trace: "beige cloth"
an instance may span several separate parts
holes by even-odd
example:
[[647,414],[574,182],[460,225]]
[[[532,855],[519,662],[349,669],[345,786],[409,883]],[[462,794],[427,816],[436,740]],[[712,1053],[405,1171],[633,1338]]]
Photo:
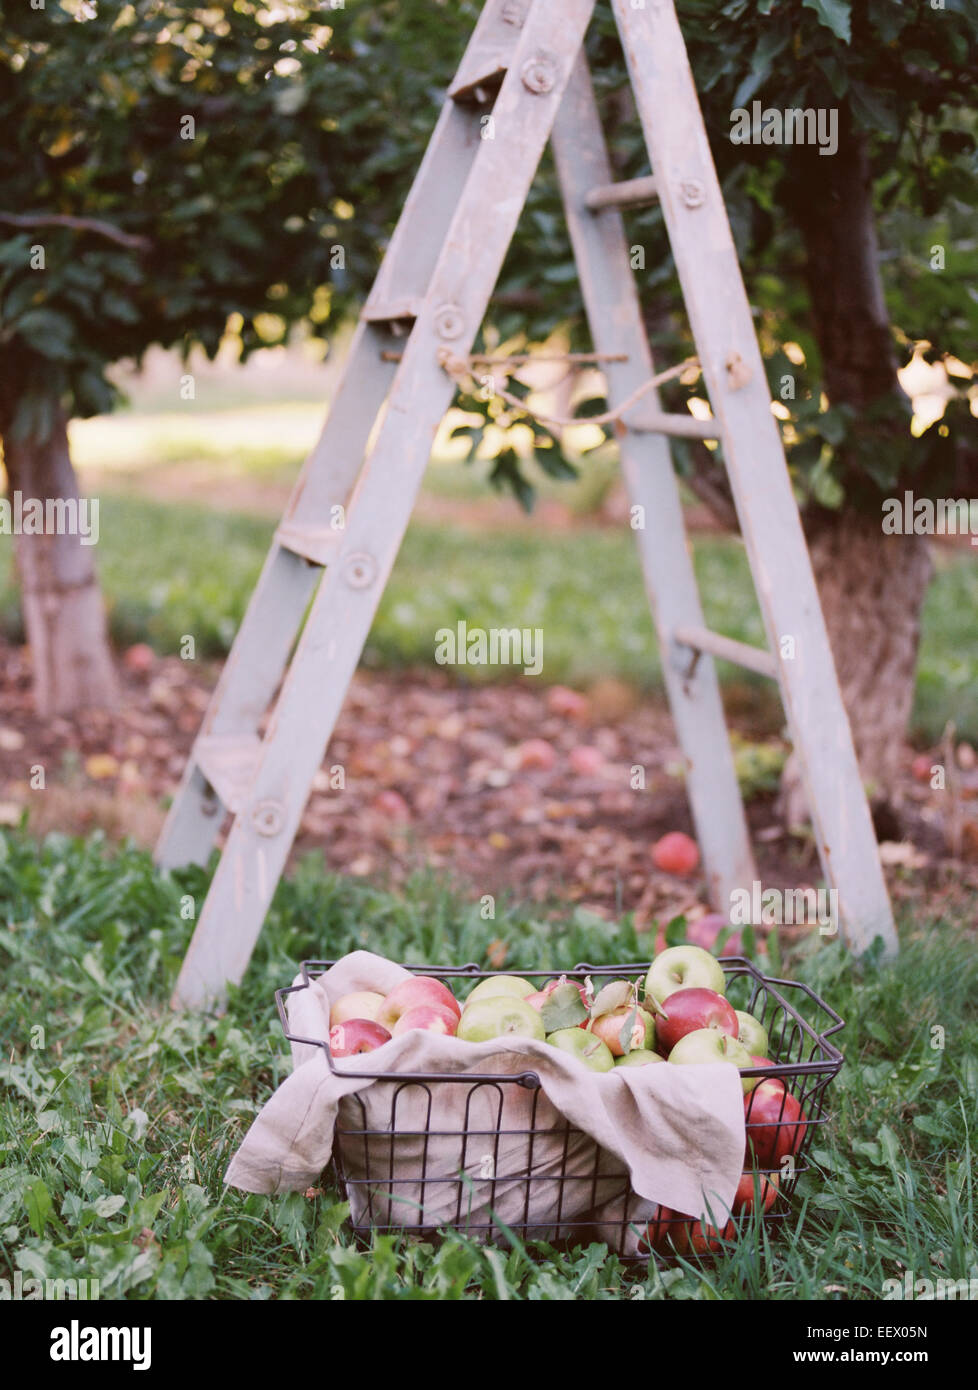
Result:
[[[319,1045],[292,1044],[294,1069],[259,1113],[227,1170],[225,1183],[246,1191],[268,1193],[301,1190],[317,1182],[332,1153],[337,1118],[342,1130],[380,1130],[371,1138],[341,1132],[338,1138],[354,1221],[408,1227],[468,1226],[485,1233],[495,1221],[508,1225],[528,1223],[532,1237],[557,1238],[563,1222],[623,1213],[630,1189],[639,1197],[697,1217],[730,1209],[744,1164],[745,1130],[740,1076],[732,1064],[622,1068],[596,1074],[570,1055],[539,1041],[515,1037],[474,1044],[431,1032],[412,1030],[373,1052],[335,1061],[335,1073]],[[367,951],[345,956],[310,986],[287,997],[291,1033],[311,1040],[328,1038],[330,1001],[360,989],[386,993],[411,972]],[[539,1092],[508,1084],[432,1082],[395,1085],[355,1074],[367,1071],[455,1074],[536,1072],[542,1086]]]

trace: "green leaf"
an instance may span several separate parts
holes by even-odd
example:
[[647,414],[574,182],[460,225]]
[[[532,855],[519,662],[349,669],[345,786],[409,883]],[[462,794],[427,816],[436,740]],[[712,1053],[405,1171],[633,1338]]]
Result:
[[851,40],[851,8],[849,0],[803,0],[803,7],[811,9],[816,12],[820,22],[832,31],[837,38],[848,44]]
[[635,997],[635,985],[628,981],[613,981],[601,989],[596,995],[591,1010],[591,1019],[596,1018],[632,1002]]
[[42,1236],[49,1221],[53,1219],[53,1205],[50,1193],[42,1179],[36,1179],[25,1188],[24,1199],[31,1228],[38,1237]]
[[619,1043],[622,1049],[623,1054],[627,1054],[633,1049],[631,1043],[631,1037],[634,1026],[638,1016],[638,1007],[636,1003],[624,1020],[619,1036]]
[[586,1019],[588,1015],[578,988],[575,984],[568,982],[557,987],[550,995],[540,1011],[544,1028],[547,1034],[565,1028],[576,1027]]

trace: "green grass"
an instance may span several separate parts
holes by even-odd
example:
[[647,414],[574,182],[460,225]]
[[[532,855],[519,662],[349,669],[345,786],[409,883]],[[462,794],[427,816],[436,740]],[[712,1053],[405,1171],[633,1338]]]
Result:
[[[470,627],[540,627],[544,634],[544,680],[578,683],[613,675],[648,688],[661,688],[660,666],[633,541],[627,531],[593,528],[537,533],[527,529],[483,533],[418,522],[411,526],[366,648],[365,663],[376,668],[433,664],[436,631],[464,619]],[[274,528],[271,520],[195,506],[164,504],[138,497],[111,495],[102,499],[97,559],[109,606],[112,635],[121,644],[147,639],[161,652],[176,652],[185,633],[194,635],[199,656],[226,653],[263,561]],[[942,559],[926,604],[914,726],[923,739],[934,741],[950,718],[962,737],[978,738],[978,566],[970,554]],[[695,562],[710,625],[746,642],[762,643],[762,628],[742,549],[735,538],[706,536],[694,542]],[[0,620],[8,634],[20,636],[18,601],[10,564],[10,538],[0,536]],[[512,667],[464,667],[467,679],[511,679]],[[721,665],[721,678],[744,683],[743,672]]]
[[338,1192],[265,1198],[223,1188],[222,1173],[255,1113],[290,1069],[271,993],[290,979],[298,959],[364,946],[406,962],[484,962],[491,938],[507,941],[511,969],[543,968],[642,959],[649,947],[627,924],[605,924],[581,912],[547,923],[511,907],[490,923],[444,883],[419,879],[398,899],[366,883],[323,876],[310,860],[280,888],[248,974],[221,1020],[171,1014],[165,1003],[191,926],[181,917],[181,894],[201,898],[206,879],[200,871],[159,879],[144,853],[50,836],[42,848],[16,833],[0,838],[0,965],[4,984],[0,999],[0,1277],[98,1278],[102,1298],[591,1299],[878,1299],[885,1281],[911,1269],[919,1277],[969,1278],[976,1261],[973,1126],[978,1103],[978,953],[949,922],[904,923],[904,951],[894,964],[854,963],[837,944],[820,944],[794,967],[849,1020],[841,1037],[847,1063],[830,1093],[834,1115],[815,1143],[817,1170],[801,1180],[792,1211],[780,1233],[746,1232],[715,1262],[627,1269],[604,1248],[483,1250],[458,1233],[437,1241],[384,1236],[364,1250],[348,1234]]

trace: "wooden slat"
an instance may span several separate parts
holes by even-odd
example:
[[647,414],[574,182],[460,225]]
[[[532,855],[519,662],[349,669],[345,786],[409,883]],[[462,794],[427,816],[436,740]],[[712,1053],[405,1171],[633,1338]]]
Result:
[[[635,533],[662,658],[663,675],[687,769],[686,782],[711,899],[718,910],[728,909],[733,891],[749,886],[757,877],[713,663],[705,657],[687,679],[669,659],[670,635],[676,625],[705,626],[686,536],[680,497],[667,440],[661,435],[637,434],[630,430],[619,437],[622,470],[632,505],[641,507],[645,525]],[[609,405],[614,407],[655,374],[620,212],[594,218],[587,208],[588,191],[609,181],[611,170],[584,55],[577,63],[554,130],[553,148],[594,346],[598,352],[623,351],[629,360],[605,367]],[[635,416],[659,411],[656,392],[634,409]]]
[[683,415],[647,409],[640,403],[628,415],[629,428],[635,432],[662,434],[670,437],[689,438],[716,442],[720,437],[718,425],[712,420],[701,420],[691,415]]
[[720,658],[775,680],[778,680],[778,668],[774,657],[768,652],[703,628],[683,626],[673,630],[673,641],[681,647]]
[[[628,0],[612,1],[687,310],[713,413],[722,431],[725,460],[771,652],[777,653],[781,693],[807,795],[826,882],[838,890],[842,933],[850,946],[862,952],[880,935],[888,952],[896,949],[897,940],[875,836],[777,424],[771,412],[765,371],[674,5],[667,0],[637,8]],[[783,639],[792,638],[793,659],[780,657]]]
[[594,186],[585,196],[585,206],[594,212],[610,209],[647,205],[655,201],[658,196],[654,177],[647,176],[631,180]]
[[231,736],[217,735],[198,739],[194,749],[194,757],[203,776],[216,793],[227,810],[236,813],[245,802],[260,757],[261,741],[256,735]]

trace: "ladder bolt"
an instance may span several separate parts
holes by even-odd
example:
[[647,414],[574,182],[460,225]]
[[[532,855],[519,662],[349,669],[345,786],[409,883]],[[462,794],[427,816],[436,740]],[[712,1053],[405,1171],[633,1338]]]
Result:
[[705,199],[705,189],[701,180],[694,178],[688,178],[681,181],[680,190],[683,203],[687,208],[694,209],[702,206]]
[[377,575],[377,567],[376,562],[372,556],[365,552],[358,552],[351,555],[344,566],[344,578],[349,587],[359,590],[369,588],[373,583]]
[[284,813],[282,805],[279,801],[272,799],[266,799],[257,803],[252,812],[252,824],[257,832],[266,837],[273,837],[279,834],[284,825]]
[[557,65],[552,57],[545,53],[539,53],[525,62],[521,71],[521,78],[525,87],[533,94],[546,94],[553,90],[557,79]]
[[464,317],[460,308],[453,304],[445,304],[438,307],[435,313],[435,329],[438,336],[443,339],[454,340],[460,337],[464,330]]

